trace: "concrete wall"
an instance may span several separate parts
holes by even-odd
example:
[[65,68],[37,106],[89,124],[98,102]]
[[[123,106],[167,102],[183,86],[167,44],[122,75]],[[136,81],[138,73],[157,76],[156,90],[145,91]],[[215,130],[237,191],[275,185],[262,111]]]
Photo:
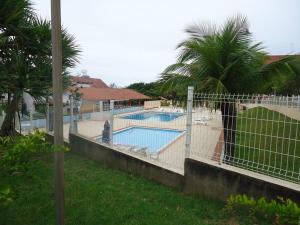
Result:
[[218,167],[217,166],[191,159],[185,159],[185,170],[183,191],[188,194],[198,194],[207,196],[225,201],[230,195],[245,194],[258,198],[264,196],[269,199],[275,199],[279,196],[291,199],[299,204],[300,204],[300,193],[299,185],[293,184],[273,178],[262,175],[258,175],[255,177],[248,174]]
[[244,106],[248,108],[260,107],[264,107],[270,110],[275,111],[296,120],[300,120],[300,108],[277,105],[265,104],[261,103],[263,104],[241,104],[241,106]]
[[297,120],[300,120],[300,109],[298,108],[284,106],[274,105],[269,105],[266,104],[262,105],[262,106],[270,110],[276,111],[289,117]]
[[161,101],[159,100],[155,100],[157,101],[145,101],[144,104],[144,109],[146,109],[159,108],[161,105]]
[[[186,158],[184,168],[184,176],[169,170],[165,169],[153,164],[123,153],[115,150],[79,135],[70,134],[69,143],[64,143],[69,146],[72,152],[101,163],[111,168],[120,170],[139,175],[158,182],[168,186],[174,187],[182,191],[187,194],[197,194],[207,196],[224,201],[231,195],[244,194],[255,197],[260,197],[264,196],[269,199],[275,199],[279,196],[292,199],[300,205],[300,185],[288,182],[267,176],[224,165],[221,166],[214,162],[202,162],[197,160]],[[47,134],[47,140],[53,142],[53,136]]]
[[69,140],[70,144],[71,151],[87,158],[100,162],[105,165],[114,169],[117,169],[135,174],[140,175],[151,180],[154,180],[160,183],[177,188],[181,188],[183,181],[183,176],[174,172],[165,169],[153,164],[141,160],[117,151],[93,141],[79,135],[70,134]]
[[91,113],[91,120],[97,120],[101,121],[110,120],[112,117],[112,113],[109,111],[105,111],[101,112],[97,112]]

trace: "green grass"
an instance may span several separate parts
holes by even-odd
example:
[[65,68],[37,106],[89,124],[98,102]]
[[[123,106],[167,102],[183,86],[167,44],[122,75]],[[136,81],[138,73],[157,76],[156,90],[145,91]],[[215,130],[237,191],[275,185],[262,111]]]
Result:
[[[202,197],[190,196],[186,196],[176,190],[136,176],[106,168],[96,163],[68,153],[65,158],[65,188],[66,210],[65,214],[66,220],[66,224],[79,225],[120,224],[124,225],[129,224],[135,225],[150,224],[156,224],[161,225],[168,224],[172,225],[195,224],[232,224],[229,216],[223,211],[224,203],[219,201]],[[53,174],[53,164],[51,159],[44,162],[40,163],[32,169],[34,178],[22,175],[16,175],[8,177],[2,177],[0,172],[0,185],[8,185],[12,187],[14,200],[4,207],[0,207],[0,225],[5,224],[14,225],[18,224],[27,225],[51,225],[55,224],[53,183],[54,179]]]
[[235,156],[235,164],[246,168],[252,170],[287,179],[295,182],[299,182],[300,154],[300,122],[277,112],[261,107],[257,107],[240,113],[238,117],[237,128],[237,146]]

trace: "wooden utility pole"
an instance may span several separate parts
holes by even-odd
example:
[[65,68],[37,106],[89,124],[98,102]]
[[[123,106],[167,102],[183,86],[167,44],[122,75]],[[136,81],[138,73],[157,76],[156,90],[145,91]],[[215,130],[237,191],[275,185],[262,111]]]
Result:
[[[62,99],[63,93],[62,70],[62,52],[61,19],[61,11],[60,0],[51,0],[51,24],[52,46],[52,68],[53,90],[54,114],[54,144],[61,147],[64,143],[63,134],[63,104]],[[55,152],[55,194],[56,216],[56,225],[64,225],[64,152]]]

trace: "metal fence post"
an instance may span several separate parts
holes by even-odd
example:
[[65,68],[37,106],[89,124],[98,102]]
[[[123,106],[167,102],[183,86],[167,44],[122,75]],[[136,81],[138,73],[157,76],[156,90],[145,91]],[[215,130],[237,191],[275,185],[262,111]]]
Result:
[[69,96],[70,104],[70,120],[69,133],[73,133],[74,131],[74,118],[73,114],[74,110],[73,97],[72,95]]
[[50,111],[49,104],[47,101],[46,106],[46,125],[45,123],[46,127],[46,132],[47,134],[50,130],[50,115],[49,117]]
[[5,111],[1,110],[0,119],[0,126],[1,128],[4,118],[4,112]]
[[[21,130],[20,127],[21,121],[19,119],[18,113],[15,113],[15,128],[16,130],[20,129],[19,133],[20,132],[21,134]],[[1,118],[1,114],[0,116]]]
[[114,104],[114,100],[110,100],[110,114],[111,112],[110,121],[110,144],[112,147],[113,143],[113,120],[114,114],[113,116]]
[[[73,111],[73,124],[72,133],[77,134],[78,134],[78,122],[80,114],[79,115],[80,111],[80,102],[78,100],[74,100],[74,98],[72,99]],[[75,116],[74,113],[74,108],[75,110]]]
[[190,86],[188,88],[187,106],[187,111],[186,128],[186,136],[185,153],[185,158],[189,157],[190,155],[191,148],[191,144],[192,126],[192,117],[193,99],[193,95],[194,87]]
[[33,124],[33,111],[31,108],[29,113],[30,115],[30,132],[32,132],[34,127]]

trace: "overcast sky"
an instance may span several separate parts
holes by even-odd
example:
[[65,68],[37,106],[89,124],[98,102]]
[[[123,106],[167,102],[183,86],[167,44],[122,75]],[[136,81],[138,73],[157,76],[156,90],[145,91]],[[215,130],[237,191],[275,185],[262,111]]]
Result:
[[[221,25],[227,17],[240,13],[247,16],[251,25],[250,29],[257,41],[263,41],[267,51],[274,54],[300,53],[300,0],[295,0],[62,0],[62,23],[75,37],[82,50],[81,61],[73,71],[74,75],[85,69],[91,77],[99,77],[109,84],[113,82],[119,85],[124,86],[134,82],[145,82],[154,81],[166,66],[175,62],[176,56],[175,46],[186,37],[183,30],[188,25],[198,22],[214,22]],[[33,0],[38,13],[44,18],[50,19],[50,0]]]

